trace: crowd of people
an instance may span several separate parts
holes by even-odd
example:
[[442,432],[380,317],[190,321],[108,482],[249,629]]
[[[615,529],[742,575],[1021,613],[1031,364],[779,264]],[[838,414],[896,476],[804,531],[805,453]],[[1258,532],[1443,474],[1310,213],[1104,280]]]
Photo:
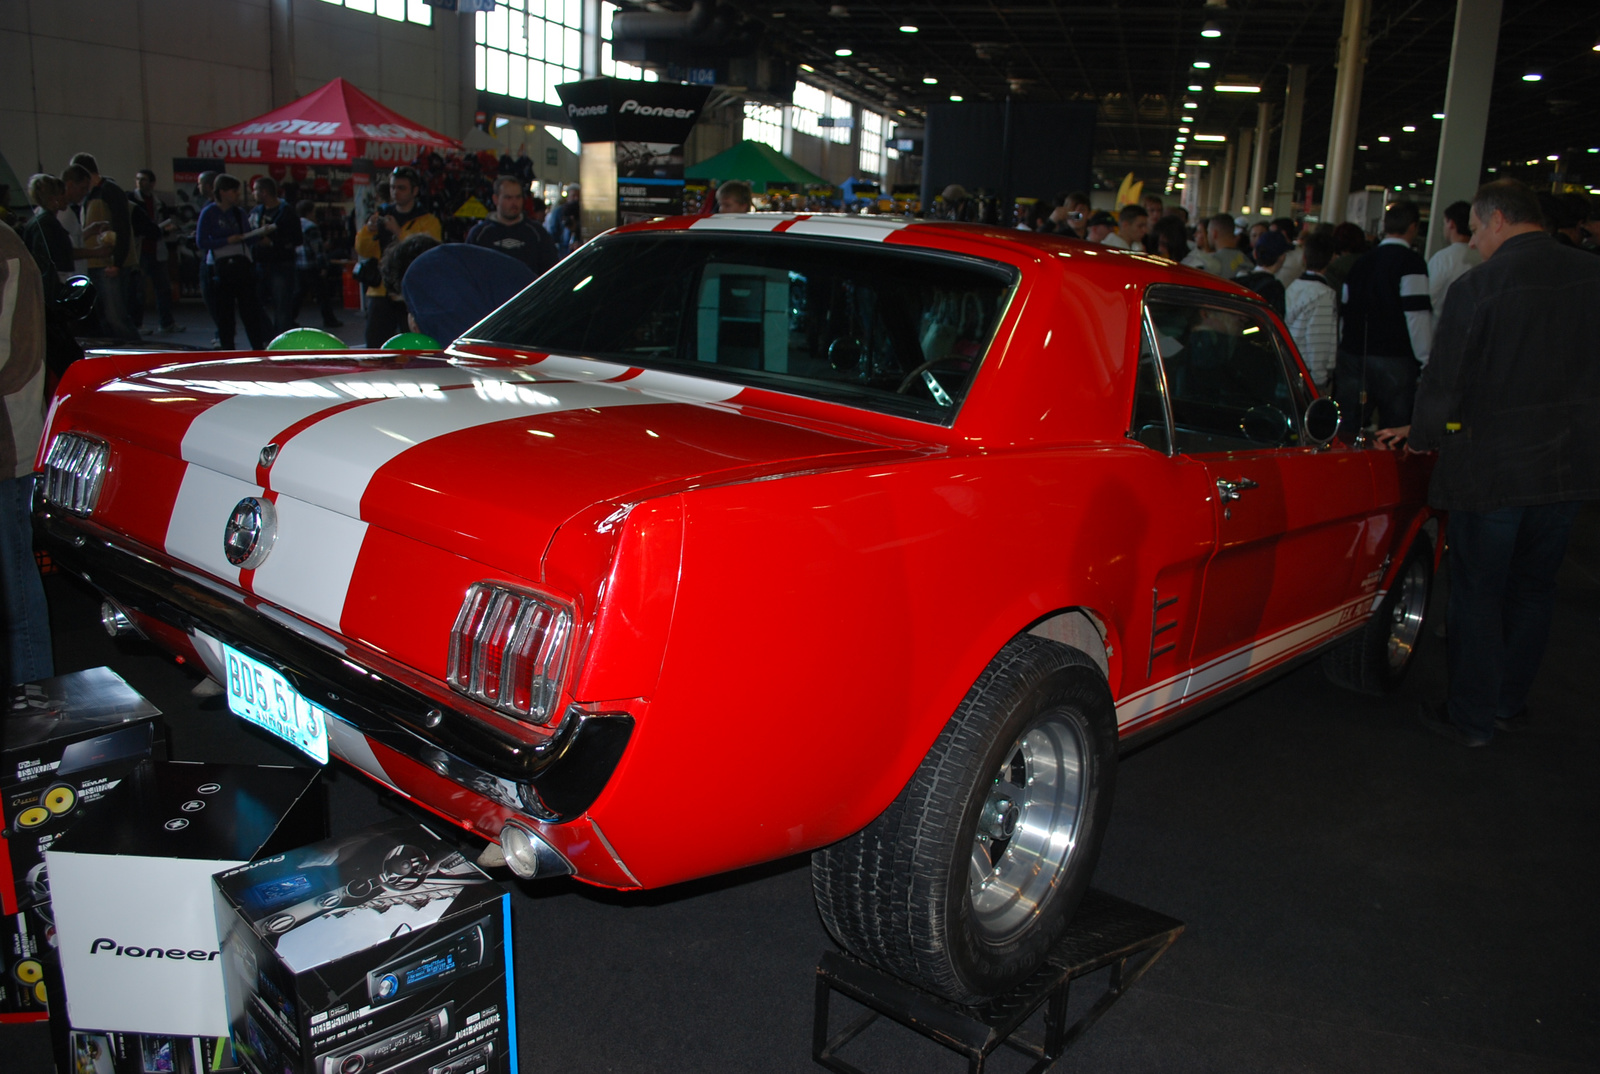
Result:
[[[56,378],[82,353],[79,336],[131,343],[144,335],[181,333],[173,304],[182,241],[188,240],[198,261],[198,290],[215,326],[214,348],[233,349],[241,328],[250,348],[262,349],[275,337],[299,326],[302,310],[314,306],[324,328],[342,328],[343,265],[352,253],[367,297],[366,345],[375,348],[411,327],[401,288],[386,287],[384,262],[391,250],[416,235],[489,249],[536,277],[578,243],[579,190],[573,185],[552,213],[540,198],[527,196],[534,169],[528,158],[479,154],[425,154],[377,183],[378,205],[365,221],[330,216],[296,184],[257,174],[247,184],[236,175],[207,171],[195,183],[200,210],[188,235],[181,206],[157,194],[155,172],[141,168],[132,193],[101,173],[93,155],[80,152],[58,176],[43,172],[30,178],[27,191],[35,212],[17,228],[46,280],[49,369]],[[68,279],[86,274],[95,287],[92,315],[74,322],[59,299]],[[473,221],[452,211],[476,197],[493,207],[487,216]],[[144,329],[146,296],[153,293],[158,328]]]

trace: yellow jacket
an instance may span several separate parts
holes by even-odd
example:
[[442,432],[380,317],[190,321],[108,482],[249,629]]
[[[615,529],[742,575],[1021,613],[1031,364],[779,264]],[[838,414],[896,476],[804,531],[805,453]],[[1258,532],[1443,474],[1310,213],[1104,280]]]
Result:
[[[433,213],[423,212],[402,223],[398,234],[393,241],[398,241],[416,234],[426,234],[442,242],[442,225]],[[354,246],[358,258],[382,258],[383,249],[378,234],[370,227],[364,226],[357,230]],[[386,287],[380,285],[368,288],[366,293],[370,297],[387,296]]]

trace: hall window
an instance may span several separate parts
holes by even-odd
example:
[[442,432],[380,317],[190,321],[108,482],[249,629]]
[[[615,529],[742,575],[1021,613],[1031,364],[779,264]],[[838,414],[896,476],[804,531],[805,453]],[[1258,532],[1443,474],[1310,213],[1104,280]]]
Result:
[[601,74],[618,78],[654,82],[660,80],[657,72],[623,61],[614,60],[612,36],[612,18],[620,9],[618,5],[602,1],[600,9],[601,59]]
[[851,133],[848,125],[823,127],[817,121],[824,116],[849,118],[852,113],[852,106],[848,100],[831,96],[827,91],[803,82],[797,82],[792,99],[792,129],[797,132],[841,144],[849,144]]
[[861,113],[861,132],[859,162],[859,169],[863,174],[883,175],[885,117],[878,113],[863,109]]
[[499,0],[492,11],[475,13],[475,87],[480,90],[557,106],[561,104],[556,85],[580,79],[583,0]]
[[423,0],[323,0],[323,2],[368,14],[373,14],[396,21],[407,22],[425,26],[432,26],[432,8]]
[[742,135],[744,139],[761,142],[780,152],[783,148],[783,116],[781,107],[764,105],[747,100],[744,104],[744,117]]

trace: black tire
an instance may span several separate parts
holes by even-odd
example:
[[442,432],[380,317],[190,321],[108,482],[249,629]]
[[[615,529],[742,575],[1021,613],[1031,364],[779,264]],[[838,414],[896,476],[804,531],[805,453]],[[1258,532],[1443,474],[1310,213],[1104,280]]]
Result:
[[1364,694],[1383,695],[1397,690],[1415,660],[1415,650],[1422,640],[1432,578],[1432,544],[1425,535],[1418,535],[1378,608],[1362,628],[1324,653],[1320,662],[1325,676],[1337,686]]
[[1106,679],[1088,655],[1057,643],[1024,634],[1008,643],[972,687],[905,788],[887,810],[862,832],[813,853],[813,891],[823,923],[844,949],[879,968],[958,1002],[978,1003],[1004,992],[1038,968],[1055,944],[1090,883],[1113,798],[1117,758],[1116,712]]

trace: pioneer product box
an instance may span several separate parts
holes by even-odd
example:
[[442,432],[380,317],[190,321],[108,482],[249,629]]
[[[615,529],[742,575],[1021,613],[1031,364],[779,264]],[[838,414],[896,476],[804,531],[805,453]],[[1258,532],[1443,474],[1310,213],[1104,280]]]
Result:
[[215,879],[216,912],[229,1017],[240,1066],[253,1074],[514,1074],[516,1043],[508,894],[453,845],[416,821],[397,820],[222,872]]
[[152,761],[136,768],[46,852],[69,1023],[76,1028],[194,1037],[228,1036],[229,1024],[223,1000],[222,970],[212,895],[212,874],[323,838],[328,828],[320,768]]
[[148,1034],[72,1030],[68,1030],[56,1057],[58,1074],[216,1074],[234,1068],[231,1050],[226,1038],[201,1038]]
[[47,904],[16,915],[8,915],[0,919],[0,1024],[48,1020],[50,992],[59,989],[59,968],[54,942],[54,930],[49,921]]
[[30,906],[49,902],[49,885],[44,866],[44,851],[83,814],[86,807],[115,787],[119,779],[139,763],[164,756],[164,737],[156,708],[110,669],[102,667],[10,687],[0,732],[0,828],[0,913],[13,915]]

